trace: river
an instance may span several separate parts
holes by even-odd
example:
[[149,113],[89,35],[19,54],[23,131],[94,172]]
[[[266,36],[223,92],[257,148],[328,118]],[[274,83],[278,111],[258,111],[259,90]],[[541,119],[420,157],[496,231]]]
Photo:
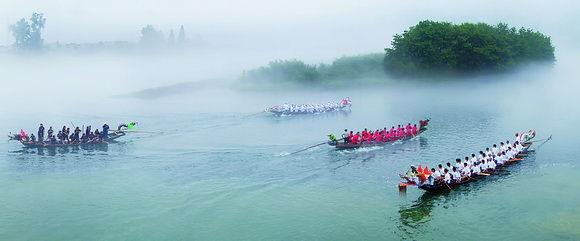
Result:
[[[65,101],[48,97],[35,104],[18,95],[3,98],[0,119],[0,130],[7,132],[21,129],[35,130],[40,122],[58,128],[65,124],[101,126],[106,120],[112,127],[121,122],[139,121],[138,130],[153,133],[132,133],[103,149],[41,151],[24,149],[16,142],[0,142],[0,240],[411,240],[472,239],[487,240],[580,240],[580,182],[575,181],[580,153],[575,126],[580,119],[576,58],[561,59],[551,68],[530,68],[521,72],[498,77],[490,76],[463,82],[389,84],[369,89],[254,91],[218,87],[155,99],[117,98],[105,93],[90,92],[90,98]],[[461,188],[445,195],[429,196],[419,189],[409,188],[404,196],[397,191],[398,174],[406,171],[410,165],[422,164],[431,166],[476,152],[495,143],[513,138],[514,132],[535,129],[539,139],[553,135],[553,140],[540,147],[524,161],[509,168],[501,174]],[[329,133],[340,134],[343,129],[380,128],[419,120],[426,117],[432,118],[429,127],[422,136],[408,142],[351,151],[337,151],[326,145],[292,155],[286,154],[323,141]],[[312,103],[336,100],[347,96],[353,100],[352,111],[308,116],[276,117],[258,113],[266,106],[282,103]]]

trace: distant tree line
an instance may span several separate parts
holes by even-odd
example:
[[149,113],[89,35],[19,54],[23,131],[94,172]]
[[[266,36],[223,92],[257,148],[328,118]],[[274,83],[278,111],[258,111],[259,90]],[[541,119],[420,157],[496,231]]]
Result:
[[[42,37],[42,32],[46,23],[46,19],[42,13],[33,13],[29,19],[22,18],[15,23],[9,26],[9,30],[14,38],[14,48],[20,51],[38,51],[45,48],[44,41]],[[184,46],[188,44],[199,44],[200,40],[200,36],[196,35],[193,40],[195,42],[188,42],[183,24],[179,28],[177,38],[171,28],[169,36],[165,38],[164,33],[151,25],[147,25],[140,30],[140,37],[138,45],[146,49],[156,49],[164,47],[175,47]],[[69,49],[71,50],[86,49],[111,48],[117,50],[124,48],[132,48],[132,45],[137,45],[125,41],[101,42],[86,44],[78,44],[74,43],[64,44],[60,44],[58,41],[50,46],[56,49]]]
[[139,43],[146,47],[152,48],[156,48],[167,45],[171,47],[174,46],[181,46],[185,44],[187,40],[186,39],[185,30],[183,25],[180,26],[179,31],[177,39],[172,28],[166,40],[162,31],[156,29],[151,25],[147,25],[140,30],[141,35]]
[[353,79],[372,78],[380,78],[385,76],[382,66],[384,55],[379,53],[353,56],[347,56],[341,57],[335,60],[330,64],[322,64],[314,65],[306,64],[302,61],[298,60],[278,60],[270,62],[267,66],[257,68],[246,72],[242,78],[247,80],[280,81],[284,81],[304,83],[312,83],[321,82],[329,80],[336,81],[348,81]]
[[523,28],[517,29],[502,23],[494,26],[483,23],[471,24],[473,23],[454,24],[446,22],[423,21],[403,33],[395,35],[392,41],[392,47],[385,49],[386,53],[343,57],[336,60],[331,64],[308,65],[299,60],[279,60],[271,62],[266,66],[245,72],[242,78],[248,80],[286,81],[304,83],[319,83],[343,81],[353,81],[366,78],[383,78],[389,75],[399,77],[434,77],[441,76],[445,77],[485,72],[498,72],[511,70],[518,66],[529,62],[554,61],[554,48],[549,37],[537,31]]

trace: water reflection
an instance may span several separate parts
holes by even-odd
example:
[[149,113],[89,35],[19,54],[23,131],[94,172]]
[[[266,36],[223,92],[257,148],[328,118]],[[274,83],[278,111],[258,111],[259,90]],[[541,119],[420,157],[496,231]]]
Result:
[[342,110],[338,111],[328,112],[313,114],[306,114],[288,115],[278,116],[268,113],[263,113],[269,120],[275,123],[279,123],[283,122],[287,120],[321,120],[330,119],[334,121],[336,121],[335,117],[347,117],[351,114],[351,110],[349,109],[347,110]]
[[41,156],[56,156],[57,154],[61,155],[72,154],[78,154],[82,152],[108,152],[108,145],[85,145],[81,146],[57,147],[40,147],[32,148],[22,147],[22,149],[18,151],[14,151],[11,153],[18,153],[22,155],[31,155],[35,154]]

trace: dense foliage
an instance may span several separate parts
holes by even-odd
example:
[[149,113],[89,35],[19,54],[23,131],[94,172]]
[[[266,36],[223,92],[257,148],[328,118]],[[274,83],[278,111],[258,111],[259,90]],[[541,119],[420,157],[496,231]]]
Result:
[[554,61],[554,48],[551,44],[550,38],[536,31],[522,28],[521,29],[511,28],[501,23],[494,26],[483,23],[474,24],[466,23],[456,25],[446,22],[423,21],[401,34],[394,36],[391,48],[387,48],[384,62],[385,70],[391,74],[413,76],[438,73],[466,73],[484,71],[505,71],[525,62],[540,61]]
[[355,79],[379,77],[384,77],[383,64],[384,54],[366,54],[368,55],[348,56],[342,57],[335,60],[330,64],[310,65],[298,60],[278,60],[270,62],[267,66],[251,70],[246,73],[243,78],[250,80],[260,80],[285,82],[312,83],[318,83],[330,81],[347,81]]
[[46,19],[44,17],[42,13],[33,13],[29,20],[29,21],[23,18],[14,24],[10,26],[10,30],[15,40],[14,45],[18,50],[40,50],[43,45],[43,40],[41,36],[42,30],[45,26]]

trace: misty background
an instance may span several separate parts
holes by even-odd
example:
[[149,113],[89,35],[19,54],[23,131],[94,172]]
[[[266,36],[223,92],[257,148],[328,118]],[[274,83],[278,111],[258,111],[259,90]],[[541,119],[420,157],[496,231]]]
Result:
[[[122,41],[138,44],[141,29],[150,24],[163,33],[166,39],[171,29],[176,33],[183,24],[187,39],[197,38],[199,44],[174,51],[101,51],[87,52],[47,51],[37,55],[21,55],[4,51],[0,52],[0,71],[4,88],[0,90],[1,102],[0,110],[23,111],[38,111],[39,107],[30,106],[30,102],[41,102],[55,111],[77,107],[70,102],[83,103],[86,109],[102,109],[106,100],[110,104],[117,97],[145,90],[178,84],[174,89],[180,89],[180,83],[200,82],[199,86],[194,84],[190,89],[232,88],[245,70],[255,68],[277,59],[299,59],[309,63],[328,63],[341,56],[384,52],[384,48],[389,46],[392,36],[425,19],[458,23],[465,22],[507,23],[512,26],[531,28],[550,36],[556,49],[556,65],[574,63],[579,48],[576,43],[580,33],[577,27],[580,3],[573,1],[553,1],[545,5],[543,1],[481,1],[477,2],[447,1],[269,1],[236,2],[232,1],[135,1],[75,1],[71,0],[25,1],[0,1],[0,25],[5,26],[0,33],[0,43],[5,51],[14,41],[9,30],[10,25],[34,12],[43,13],[47,23],[42,34],[45,45],[74,43],[79,44]],[[198,94],[192,92],[191,96],[194,100],[215,97]],[[163,91],[163,96],[171,96],[171,89]],[[509,76],[492,77],[486,79],[509,78]],[[260,107],[275,103],[261,103]],[[184,94],[184,89],[176,93]]]

